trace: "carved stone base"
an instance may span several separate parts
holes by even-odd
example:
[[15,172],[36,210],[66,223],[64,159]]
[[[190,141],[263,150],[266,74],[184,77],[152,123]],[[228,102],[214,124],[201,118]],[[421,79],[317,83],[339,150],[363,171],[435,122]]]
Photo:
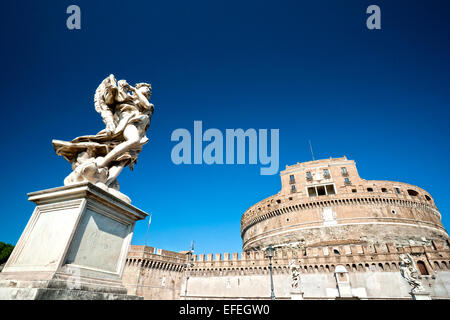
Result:
[[135,299],[139,297],[126,296],[127,292],[121,281],[124,264],[136,221],[145,218],[147,214],[122,200],[90,183],[79,184],[40,191],[28,194],[29,200],[36,203],[36,207],[12,254],[0,275],[0,299]]

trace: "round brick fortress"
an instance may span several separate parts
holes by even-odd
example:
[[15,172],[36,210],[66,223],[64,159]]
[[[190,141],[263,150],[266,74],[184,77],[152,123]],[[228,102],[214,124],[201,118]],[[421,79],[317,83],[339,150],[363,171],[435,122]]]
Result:
[[432,240],[445,240],[449,238],[441,222],[441,216],[430,194],[421,188],[409,184],[389,181],[365,180],[360,178],[354,161],[342,158],[312,161],[289,166],[280,173],[282,185],[281,192],[255,204],[244,213],[241,220],[241,233],[244,251],[265,249],[268,245],[281,246],[318,246],[348,244],[363,244],[394,243],[400,245],[420,244],[427,245]]

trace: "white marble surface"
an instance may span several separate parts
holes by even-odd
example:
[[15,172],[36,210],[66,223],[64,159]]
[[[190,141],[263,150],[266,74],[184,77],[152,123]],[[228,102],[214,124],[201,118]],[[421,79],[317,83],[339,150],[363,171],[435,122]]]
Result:
[[[141,210],[90,183],[85,182],[78,184],[30,193],[28,199],[36,203],[36,207],[24,231],[3,270],[0,274],[0,296],[6,296],[26,299],[34,297],[81,297],[79,293],[69,293],[75,289],[92,293],[99,292],[106,294],[125,294],[126,290],[121,281],[126,255],[132,238],[135,222],[144,218],[148,215]],[[59,292],[51,291],[56,289],[64,291]]]

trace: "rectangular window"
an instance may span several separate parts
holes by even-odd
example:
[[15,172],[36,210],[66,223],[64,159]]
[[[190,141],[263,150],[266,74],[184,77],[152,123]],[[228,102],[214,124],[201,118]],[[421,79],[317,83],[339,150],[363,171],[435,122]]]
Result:
[[322,170],[324,171],[324,176],[329,176],[329,170],[327,169]]
[[294,175],[290,175],[290,183],[295,183],[295,179]]
[[346,167],[342,167],[341,169],[342,175],[348,175],[348,173]]
[[346,185],[350,185],[351,183],[349,179],[350,178],[345,178],[344,181]]
[[291,185],[291,192],[296,192],[296,186],[295,185]]
[[306,177],[308,180],[312,179],[312,177],[311,172],[306,172]]
[[397,194],[400,194],[401,193],[399,188],[397,187],[395,187],[395,190]]
[[326,185],[326,191],[328,195],[334,195],[335,193],[334,185],[332,184],[328,185]]
[[315,187],[309,187],[308,189],[308,193],[309,197],[312,197],[317,196],[316,189]]
[[323,186],[317,186],[317,193],[319,196],[326,195],[325,187]]
[[326,185],[322,185],[314,187],[308,187],[308,195],[311,197],[317,196],[332,195],[336,194],[336,192],[335,188],[333,184],[330,184]]

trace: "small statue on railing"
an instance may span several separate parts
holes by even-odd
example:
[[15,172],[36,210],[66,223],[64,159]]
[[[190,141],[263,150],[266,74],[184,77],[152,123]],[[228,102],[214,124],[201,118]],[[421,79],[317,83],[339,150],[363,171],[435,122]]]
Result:
[[294,260],[291,260],[289,264],[289,267],[292,279],[291,282],[291,287],[293,291],[300,291],[300,275],[299,270],[297,265],[296,265]]
[[113,74],[104,79],[96,91],[94,99],[95,109],[101,115],[106,127],[95,135],[81,136],[69,142],[58,140],[53,140],[53,146],[57,155],[61,155],[72,164],[73,172],[64,179],[64,186],[81,182],[88,181],[113,194],[125,201],[131,202],[129,198],[120,192],[117,177],[126,165],[132,170],[143,145],[149,141],[146,135],[154,109],[154,105],[149,102],[151,95],[151,86],[146,83],[137,83],[134,88],[124,80],[117,81]]

